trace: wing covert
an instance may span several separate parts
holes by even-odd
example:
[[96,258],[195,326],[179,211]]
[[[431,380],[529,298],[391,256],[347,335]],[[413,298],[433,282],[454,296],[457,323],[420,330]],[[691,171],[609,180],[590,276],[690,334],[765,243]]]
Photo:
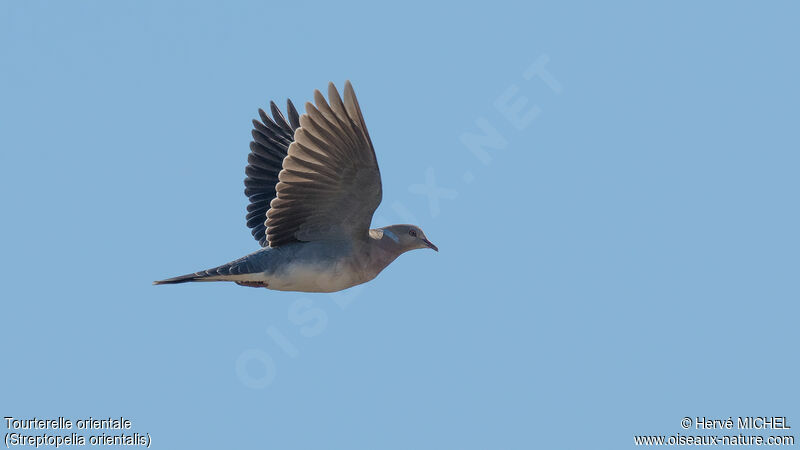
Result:
[[[381,201],[382,193],[380,175],[373,147],[353,87],[348,80],[345,85],[343,101],[332,82],[328,88],[328,103],[319,91],[315,91],[315,104],[306,103],[306,113],[299,117],[299,128],[294,130],[294,141],[290,143],[275,185],[275,194],[266,213],[266,238],[270,246],[274,247],[295,241],[308,241],[340,237],[367,236],[373,213]],[[259,201],[259,212],[265,205]]]

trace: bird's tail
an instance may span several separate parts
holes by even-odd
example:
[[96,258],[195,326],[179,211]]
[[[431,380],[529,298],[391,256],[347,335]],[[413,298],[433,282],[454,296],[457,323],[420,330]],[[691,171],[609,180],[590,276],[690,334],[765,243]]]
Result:
[[154,285],[171,284],[176,284],[189,282],[196,281],[213,281],[208,279],[211,276],[205,271],[198,272],[179,276],[155,281],[153,283]]
[[252,275],[262,271],[258,264],[258,258],[254,257],[258,252],[252,254],[226,264],[213,268],[193,273],[160,280],[152,282],[154,285],[173,284],[201,281],[251,281]]

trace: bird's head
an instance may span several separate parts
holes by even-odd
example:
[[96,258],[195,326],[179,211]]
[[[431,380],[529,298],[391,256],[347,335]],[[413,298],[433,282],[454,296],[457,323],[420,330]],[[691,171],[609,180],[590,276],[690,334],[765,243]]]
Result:
[[399,225],[393,225],[379,229],[383,232],[383,238],[391,240],[404,251],[414,250],[412,249],[430,248],[438,252],[438,247],[428,240],[424,233],[419,227],[412,225],[401,224]]

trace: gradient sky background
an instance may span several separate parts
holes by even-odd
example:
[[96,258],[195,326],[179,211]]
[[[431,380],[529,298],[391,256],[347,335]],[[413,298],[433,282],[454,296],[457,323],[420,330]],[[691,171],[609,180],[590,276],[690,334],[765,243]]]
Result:
[[[153,448],[434,449],[629,448],[635,434],[693,434],[679,426],[683,416],[779,415],[800,427],[798,344],[800,102],[797,3],[716,2],[506,3],[443,5],[423,1],[384,6],[352,3],[157,1],[83,2],[8,1],[0,3],[0,187],[2,194],[0,413],[5,416],[130,417],[137,432],[152,434]],[[257,249],[245,225],[244,173],[252,117],[272,99],[302,104],[331,80],[340,85],[352,79],[374,143],[383,176],[384,200],[372,224],[417,223],[442,250],[406,253],[370,284],[335,295],[274,292],[225,284],[150,286],[152,280],[218,265]],[[488,128],[493,135],[480,158],[467,147]],[[527,120],[509,120],[509,107],[524,97]],[[426,183],[441,189],[431,202]]]

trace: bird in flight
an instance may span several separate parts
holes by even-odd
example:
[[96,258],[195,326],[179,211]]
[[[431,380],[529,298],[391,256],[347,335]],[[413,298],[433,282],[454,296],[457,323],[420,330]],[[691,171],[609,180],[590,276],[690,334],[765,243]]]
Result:
[[153,282],[158,285],[200,281],[231,281],[240,285],[285,291],[334,292],[370,281],[401,254],[414,249],[428,248],[439,251],[418,226],[402,224],[370,229],[373,214],[382,199],[381,179],[375,153],[352,85],[346,81],[343,99],[332,82],[328,87],[328,101],[317,89],[314,94],[314,104],[306,103],[306,113],[300,116],[291,101],[287,101],[287,119],[271,101],[272,119],[263,110],[259,110],[261,121],[254,120],[245,181],[245,194],[249,199],[247,225],[262,249],[219,267]]

